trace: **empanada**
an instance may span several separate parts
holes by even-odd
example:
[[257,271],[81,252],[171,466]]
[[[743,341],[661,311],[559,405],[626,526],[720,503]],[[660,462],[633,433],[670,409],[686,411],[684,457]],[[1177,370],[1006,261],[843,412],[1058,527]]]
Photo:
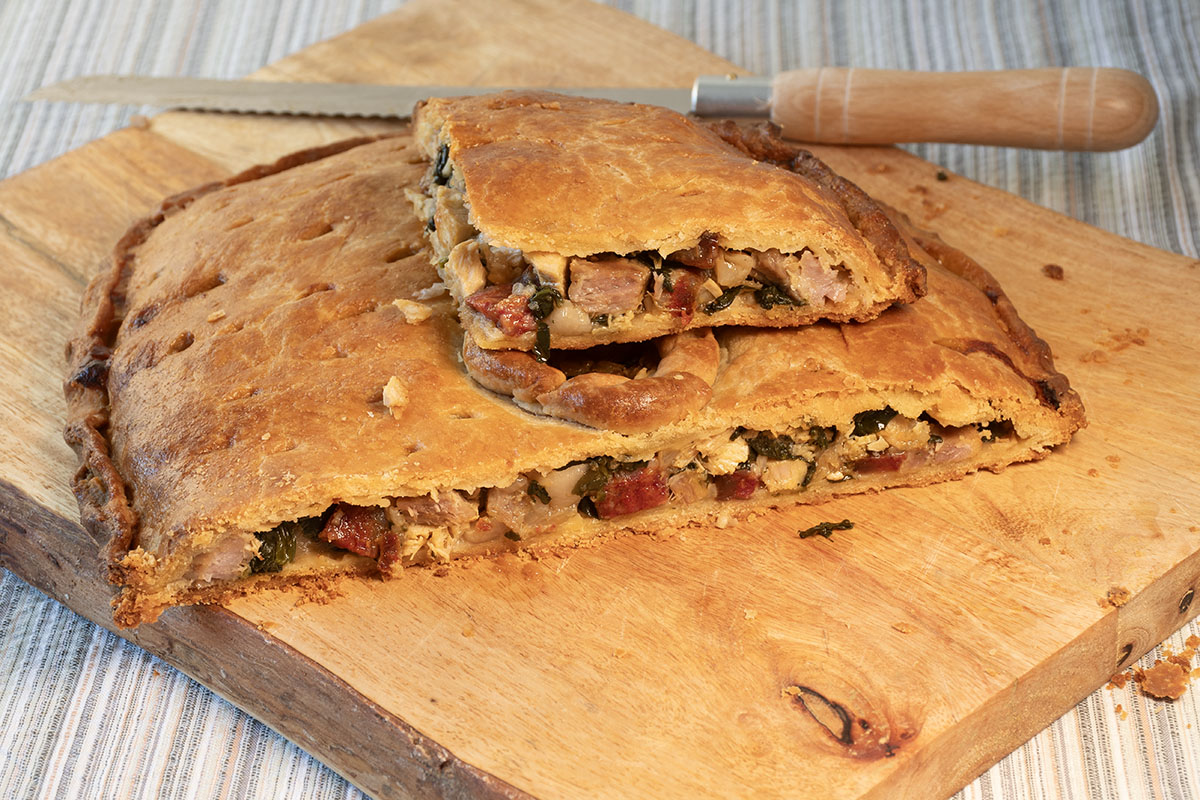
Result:
[[900,485],[923,485],[1042,456],[1084,423],[1081,401],[1052,364],[1048,348],[1023,324],[994,280],[966,257],[924,233],[909,240],[928,273],[928,296],[890,309],[869,324],[818,323],[804,328],[714,328],[720,358],[707,404],[650,431],[620,433],[537,416],[470,380],[460,359],[464,339],[452,300],[429,289],[439,281],[423,242],[423,224],[404,197],[429,169],[412,138],[403,136],[326,146],[171,199],[121,239],[109,268],[88,287],[80,329],[69,345],[67,438],[81,458],[74,485],[86,527],[106,540],[111,579],[121,585],[114,617],[124,627],[154,620],[167,606],[218,601],[247,590],[349,572],[393,573],[405,564],[539,546],[593,542],[624,531],[661,531],[741,517],[752,511]]

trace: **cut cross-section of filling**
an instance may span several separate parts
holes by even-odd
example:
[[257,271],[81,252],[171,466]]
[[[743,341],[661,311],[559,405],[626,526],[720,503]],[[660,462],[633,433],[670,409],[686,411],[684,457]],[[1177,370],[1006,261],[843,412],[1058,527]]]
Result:
[[238,562],[228,564],[224,574],[207,577],[226,580],[283,569],[297,553],[334,547],[375,561],[386,576],[407,564],[588,536],[589,527],[613,524],[636,529],[640,515],[667,508],[678,522],[710,517],[723,506],[734,513],[750,505],[773,505],[805,494],[810,502],[868,488],[912,484],[920,473],[941,477],[992,462],[985,451],[993,447],[997,464],[1024,446],[1007,420],[956,427],[944,427],[925,414],[913,420],[887,407],[858,413],[844,426],[802,424],[779,430],[730,429],[678,447],[661,449],[641,459],[600,456],[523,474],[506,486],[447,489],[425,496],[385,498],[378,507],[336,503],[319,516],[288,522],[256,534]]
[[526,252],[494,244],[471,224],[461,182],[454,173],[445,178],[443,160],[437,159],[424,183],[428,194],[410,194],[426,226],[440,274],[457,300],[489,322],[498,336],[516,340],[535,332],[556,346],[588,346],[571,339],[599,332],[610,337],[651,317],[674,331],[696,324],[719,324],[734,311],[752,308],[765,312],[806,307],[833,310],[856,307],[870,290],[855,283],[846,267],[807,248],[791,254],[777,250],[726,249],[718,232],[705,232],[694,247],[663,254],[656,251],[569,256],[544,252]]

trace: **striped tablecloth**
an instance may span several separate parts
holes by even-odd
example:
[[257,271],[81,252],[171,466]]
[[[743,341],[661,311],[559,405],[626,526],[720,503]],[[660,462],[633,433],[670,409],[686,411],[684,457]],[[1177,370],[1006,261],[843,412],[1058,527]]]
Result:
[[[743,3],[702,0],[621,0],[616,4],[756,72],[825,65],[947,70],[1089,65],[1126,67],[1146,75],[1160,95],[1162,121],[1146,143],[1118,153],[1079,154],[936,145],[913,147],[915,152],[950,169],[1129,238],[1195,257],[1200,250],[1200,0],[1019,0],[852,2],[833,0],[759,0]],[[362,797],[356,789],[300,749],[164,663],[70,612],[0,569],[0,798],[307,798]],[[9,176],[108,133],[148,109],[17,103],[28,90],[76,74],[109,72],[237,78],[313,42],[332,36],[400,5],[396,0],[0,0],[0,176]],[[1172,703],[1148,700],[1130,686],[1100,690],[957,795],[961,799],[1200,798],[1200,687]],[[1177,652],[1200,627],[1192,623],[1166,643]]]

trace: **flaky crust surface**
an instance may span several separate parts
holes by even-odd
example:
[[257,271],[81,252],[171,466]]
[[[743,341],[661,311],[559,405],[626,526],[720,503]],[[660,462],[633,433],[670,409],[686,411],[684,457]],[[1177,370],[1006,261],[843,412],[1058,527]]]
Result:
[[[459,358],[463,337],[447,297],[430,300],[430,318],[414,323],[392,300],[413,298],[438,279],[421,244],[421,226],[402,194],[426,169],[411,139],[402,136],[375,141],[357,140],[310,152],[168,200],[159,213],[137,225],[118,244],[109,270],[96,278],[85,295],[81,325],[69,347],[67,439],[81,458],[74,485],[86,526],[105,541],[114,581],[127,585],[117,619],[127,625],[153,618],[164,603],[221,599],[230,588],[180,592],[158,583],[164,565],[186,547],[200,548],[223,530],[263,531],[281,521],[319,513],[335,501],[367,505],[387,497],[424,495],[433,489],[505,486],[524,473],[598,455],[639,457],[660,447],[741,425],[765,429],[803,417],[828,425],[887,403],[903,413],[932,409],[946,425],[1003,416],[1030,440],[1025,459],[1065,441],[1084,419],[1078,398],[1051,364],[1047,347],[1022,323],[990,276],[966,257],[920,231],[906,233],[930,273],[930,295],[917,304],[891,309],[870,325],[819,324],[803,330],[728,330],[717,333],[723,356],[709,405],[677,422],[647,433],[624,435],[535,416],[470,381]],[[701,504],[687,511],[658,509],[643,517],[587,522],[593,534],[685,523],[716,511]],[[767,499],[726,505],[732,514],[785,501]],[[385,406],[382,389],[395,377],[400,393]],[[352,561],[330,569],[361,572],[363,564]]]

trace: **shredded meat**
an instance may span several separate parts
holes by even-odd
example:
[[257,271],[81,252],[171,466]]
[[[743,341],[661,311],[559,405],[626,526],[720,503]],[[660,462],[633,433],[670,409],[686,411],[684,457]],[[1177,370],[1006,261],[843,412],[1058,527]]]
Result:
[[590,315],[608,314],[617,315],[633,310],[641,303],[649,276],[649,269],[644,265],[631,259],[615,257],[595,261],[579,258],[571,259],[568,298]]

